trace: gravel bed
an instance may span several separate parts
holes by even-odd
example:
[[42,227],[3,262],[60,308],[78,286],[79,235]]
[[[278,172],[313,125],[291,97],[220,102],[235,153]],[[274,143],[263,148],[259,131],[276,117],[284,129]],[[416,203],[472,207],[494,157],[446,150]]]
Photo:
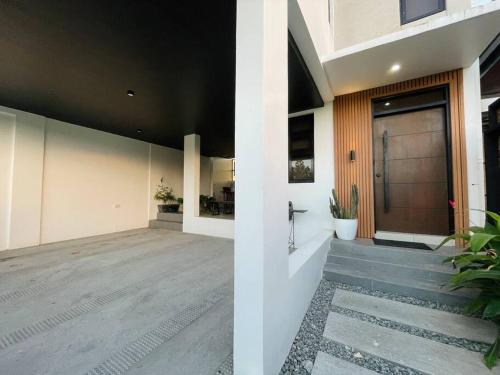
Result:
[[280,372],[281,375],[293,375],[297,374],[304,375],[310,374],[318,351],[324,352],[354,363],[382,374],[422,375],[422,373],[412,369],[404,367],[376,356],[371,355],[367,353],[361,353],[349,347],[327,339],[322,336],[328,315],[331,310],[331,303],[335,290],[335,284],[323,278],[313,298],[286,360]]
[[452,306],[429,301],[415,298],[411,297],[407,297],[396,294],[379,291],[374,291],[357,286],[347,285],[349,284],[336,283],[336,286],[340,289],[342,289],[359,293],[401,302],[411,304],[443,311],[458,314],[462,314],[463,308],[456,306]]
[[432,340],[438,342],[458,347],[477,352],[484,353],[488,350],[489,346],[488,344],[471,340],[446,335],[417,327],[396,322],[360,312],[345,308],[333,305],[331,307],[331,311],[355,318],[359,320],[366,321],[380,326],[397,330],[416,336]]

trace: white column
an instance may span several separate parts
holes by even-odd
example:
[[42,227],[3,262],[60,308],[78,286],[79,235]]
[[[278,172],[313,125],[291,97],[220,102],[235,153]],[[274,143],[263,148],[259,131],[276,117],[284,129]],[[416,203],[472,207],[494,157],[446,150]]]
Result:
[[237,0],[236,68],[235,152],[237,161],[235,235],[235,301],[234,334],[234,374],[277,374],[291,343],[283,333],[287,317],[275,309],[283,291],[285,294],[288,280],[287,151],[287,0]]
[[478,58],[470,67],[463,70],[464,110],[466,144],[467,166],[467,171],[469,203],[470,213],[469,211],[470,224],[476,226],[480,226],[484,225],[484,214],[471,209],[485,210],[485,181],[482,127],[481,106],[480,73],[479,60]]
[[189,227],[193,219],[199,215],[199,203],[200,181],[200,136],[195,134],[184,136],[184,161],[183,194],[183,212],[184,228]]

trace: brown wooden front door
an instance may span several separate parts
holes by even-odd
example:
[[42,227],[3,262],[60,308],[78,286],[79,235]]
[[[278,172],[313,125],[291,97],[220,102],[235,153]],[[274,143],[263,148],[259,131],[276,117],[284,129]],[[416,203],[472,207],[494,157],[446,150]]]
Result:
[[374,123],[374,150],[375,218],[376,230],[382,231],[442,235],[449,235],[448,186],[446,128],[446,117],[445,108],[439,107],[430,109],[375,118]]

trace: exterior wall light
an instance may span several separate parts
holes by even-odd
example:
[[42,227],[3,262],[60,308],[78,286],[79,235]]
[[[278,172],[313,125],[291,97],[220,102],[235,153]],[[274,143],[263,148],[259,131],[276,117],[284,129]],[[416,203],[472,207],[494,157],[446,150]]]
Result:
[[354,150],[350,150],[350,161],[353,162],[356,160],[356,151]]
[[127,94],[129,97],[133,97],[135,94],[133,90],[129,90],[128,89]]

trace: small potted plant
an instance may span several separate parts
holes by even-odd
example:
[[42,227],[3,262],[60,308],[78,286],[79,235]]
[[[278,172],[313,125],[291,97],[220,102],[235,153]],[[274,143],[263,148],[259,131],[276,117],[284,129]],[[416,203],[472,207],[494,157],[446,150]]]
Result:
[[358,213],[359,195],[357,185],[353,184],[351,188],[351,208],[343,207],[338,199],[335,189],[332,189],[332,196],[330,199],[330,210],[334,219],[335,229],[338,238],[344,240],[354,240],[356,236],[358,224],[358,220],[357,217]]
[[183,198],[181,197],[177,198],[176,200],[180,207],[181,206],[183,205]]
[[180,205],[176,198],[173,194],[173,189],[165,182],[163,176],[160,181],[160,183],[157,187],[157,190],[154,196],[155,200],[163,202],[163,204],[157,206],[160,213],[174,213],[178,212]]

